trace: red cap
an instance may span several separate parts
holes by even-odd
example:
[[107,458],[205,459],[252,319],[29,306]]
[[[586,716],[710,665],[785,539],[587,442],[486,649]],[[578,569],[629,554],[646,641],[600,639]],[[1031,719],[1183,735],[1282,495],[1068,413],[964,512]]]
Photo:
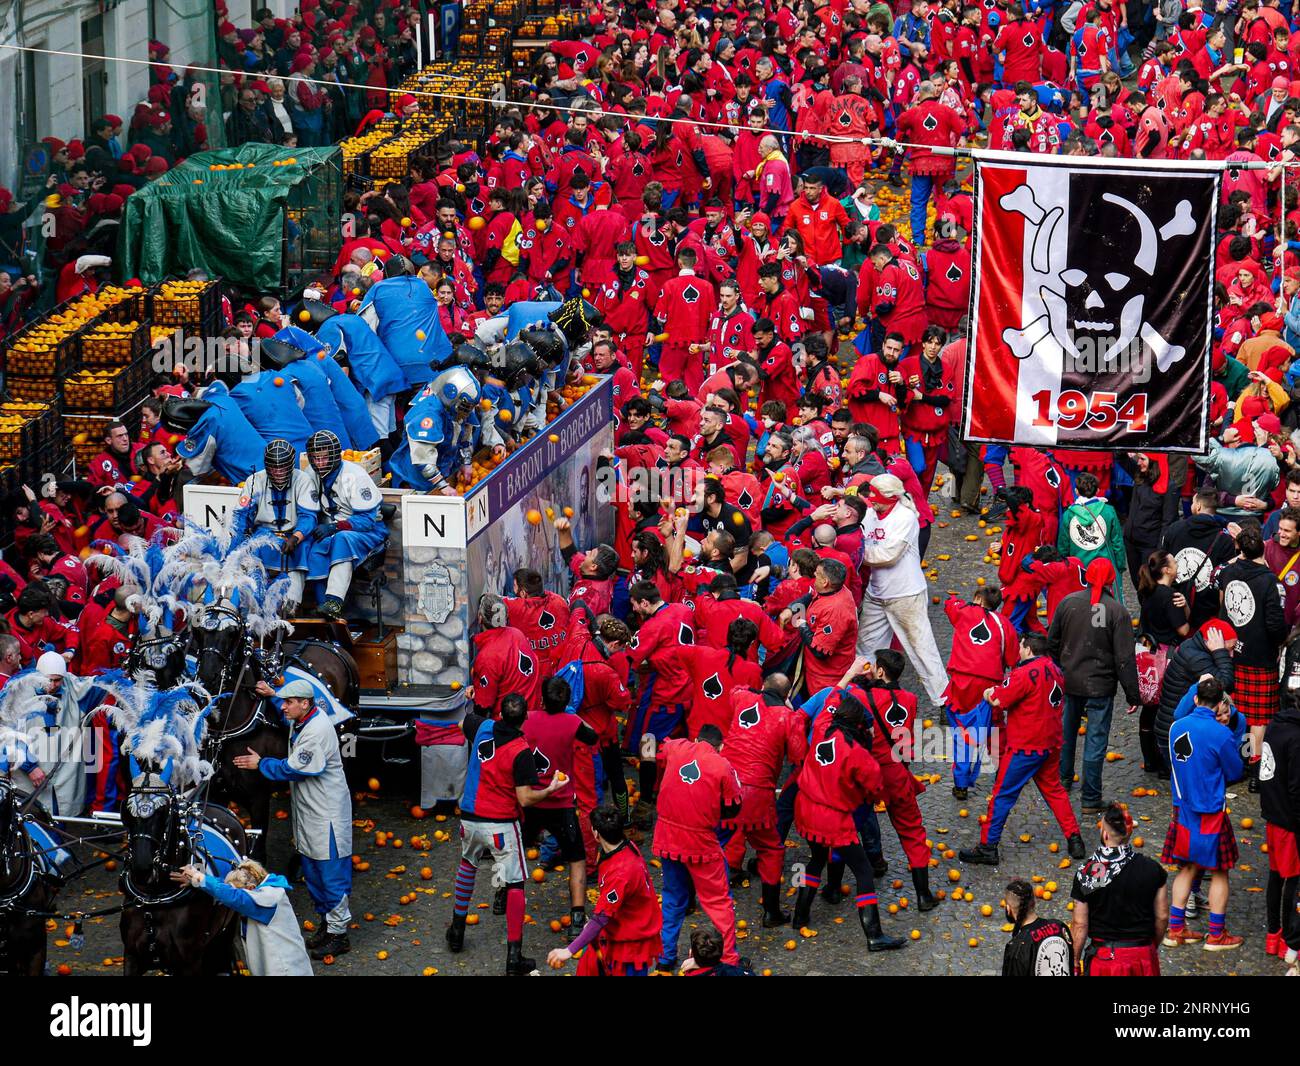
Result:
[[66,143],[59,139],[53,136],[42,138],[42,143],[48,145],[51,154],[57,154],[66,148]]
[[120,127],[124,124],[121,117],[111,114],[107,114],[103,116],[103,121],[113,127]]
[[1289,79],[1284,76],[1279,75],[1272,80],[1271,86],[1274,90],[1280,88],[1289,89],[1290,83]]
[[1259,416],[1255,420],[1255,426],[1270,434],[1282,433],[1282,425],[1277,415],[1272,413],[1267,413]]
[[82,142],[78,139],[74,139],[67,144],[68,153],[71,160],[77,160],[85,157],[85,148]]
[[406,93],[398,98],[396,105],[399,110],[403,110],[418,103],[417,99],[412,93]]
[[153,157],[146,163],[146,174],[152,175],[166,172],[168,168],[168,164],[166,160],[161,157]]
[[1090,591],[1090,602],[1094,605],[1098,603],[1102,592],[1116,579],[1116,570],[1110,559],[1104,556],[1098,556],[1090,561],[1085,571],[1085,579]]
[[1272,331],[1281,332],[1284,327],[1284,322],[1282,317],[1275,312],[1267,312],[1259,316],[1260,328],[1263,331],[1267,330]]

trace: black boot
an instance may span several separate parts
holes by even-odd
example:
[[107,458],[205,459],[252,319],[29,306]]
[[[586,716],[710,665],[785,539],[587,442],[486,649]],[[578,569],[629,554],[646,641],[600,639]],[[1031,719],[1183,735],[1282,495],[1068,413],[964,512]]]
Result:
[[804,886],[798,889],[792,920],[792,924],[797,928],[802,928],[808,926],[811,916],[811,908],[817,892],[817,887]]
[[843,862],[832,861],[828,865],[824,882],[821,888],[821,897],[827,902],[833,905],[839,905],[843,900],[842,884],[845,866]]
[[572,908],[570,913],[571,923],[567,931],[567,940],[570,944],[575,940],[585,926],[587,921],[587,915],[584,908]]
[[905,941],[899,938],[884,935],[881,925],[878,906],[874,904],[859,908],[859,917],[861,926],[867,939],[869,952],[873,952],[900,949],[905,945]]
[[968,797],[968,788],[953,785],[952,790],[952,797],[960,801],[965,801]]
[[762,901],[764,913],[761,921],[762,927],[767,928],[782,926],[790,922],[790,915],[781,909],[780,900],[781,884],[762,884],[761,889]]
[[347,934],[340,934],[328,933],[323,942],[310,952],[311,959],[322,960],[328,957],[335,957],[350,952],[350,942]]
[[963,849],[959,851],[959,859],[963,862],[971,864],[978,864],[996,866],[1001,862],[997,845],[990,845],[981,843],[972,849]]
[[531,976],[536,968],[536,960],[522,955],[522,941],[509,941],[506,968],[506,976]]
[[317,948],[327,939],[328,935],[327,926],[322,916],[320,923],[305,941],[305,946],[310,950]]
[[500,916],[505,915],[507,907],[507,887],[503,886],[497,890],[494,896],[493,903],[491,911],[494,916]]
[[452,921],[446,930],[445,936],[449,950],[454,953],[463,951],[466,925],[466,916],[453,914]]
[[1082,837],[1077,833],[1070,836],[1067,840],[1067,851],[1070,858],[1078,860],[1086,857],[1086,849]]
[[888,862],[884,858],[882,854],[878,856],[869,856],[871,866],[874,878],[882,878],[888,871]]
[[937,907],[940,901],[933,896],[930,889],[927,867],[912,868],[911,874],[917,896],[917,907],[920,912],[927,912]]

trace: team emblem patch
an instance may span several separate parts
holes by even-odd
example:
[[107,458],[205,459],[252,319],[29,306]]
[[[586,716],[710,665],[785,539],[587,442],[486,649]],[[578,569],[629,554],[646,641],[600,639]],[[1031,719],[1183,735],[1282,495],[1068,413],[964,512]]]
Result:
[[761,720],[761,713],[759,705],[756,704],[741,711],[738,717],[738,724],[743,728],[752,728],[758,725]]
[[688,785],[693,784],[701,778],[702,774],[699,766],[697,760],[693,760],[679,768],[679,774],[682,781]]
[[479,743],[476,749],[476,755],[481,763],[485,763],[491,760],[495,755],[496,751],[495,738],[489,737]]
[[836,756],[836,738],[832,737],[830,739],[820,742],[816,747],[814,751],[815,758],[818,764],[822,766],[829,766],[834,763]]

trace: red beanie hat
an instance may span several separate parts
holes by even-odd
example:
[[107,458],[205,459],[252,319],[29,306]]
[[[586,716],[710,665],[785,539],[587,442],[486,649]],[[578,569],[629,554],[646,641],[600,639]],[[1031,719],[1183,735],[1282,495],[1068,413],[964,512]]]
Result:
[[146,163],[146,174],[151,175],[160,174],[166,172],[168,168],[168,164],[166,160],[161,157],[153,157]]
[[46,137],[42,139],[42,143],[48,145],[51,155],[57,154],[61,151],[66,148],[66,143],[55,137]]
[[1237,638],[1236,630],[1228,621],[1215,618],[1204,622],[1198,631],[1203,638],[1216,629],[1226,642]]
[[152,150],[148,145],[141,143],[137,143],[129,148],[129,153],[139,164],[147,161],[152,154]]
[[83,144],[79,139],[75,139],[67,143],[68,154],[71,160],[77,160],[85,157],[85,149]]

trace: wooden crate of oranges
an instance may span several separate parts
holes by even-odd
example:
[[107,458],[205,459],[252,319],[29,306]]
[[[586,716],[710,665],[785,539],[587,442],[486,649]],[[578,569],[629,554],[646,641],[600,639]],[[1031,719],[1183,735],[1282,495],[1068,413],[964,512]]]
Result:
[[133,321],[122,323],[106,321],[101,322],[79,333],[82,366],[89,368],[114,367],[127,365],[143,355],[148,346],[149,328],[147,323]]

